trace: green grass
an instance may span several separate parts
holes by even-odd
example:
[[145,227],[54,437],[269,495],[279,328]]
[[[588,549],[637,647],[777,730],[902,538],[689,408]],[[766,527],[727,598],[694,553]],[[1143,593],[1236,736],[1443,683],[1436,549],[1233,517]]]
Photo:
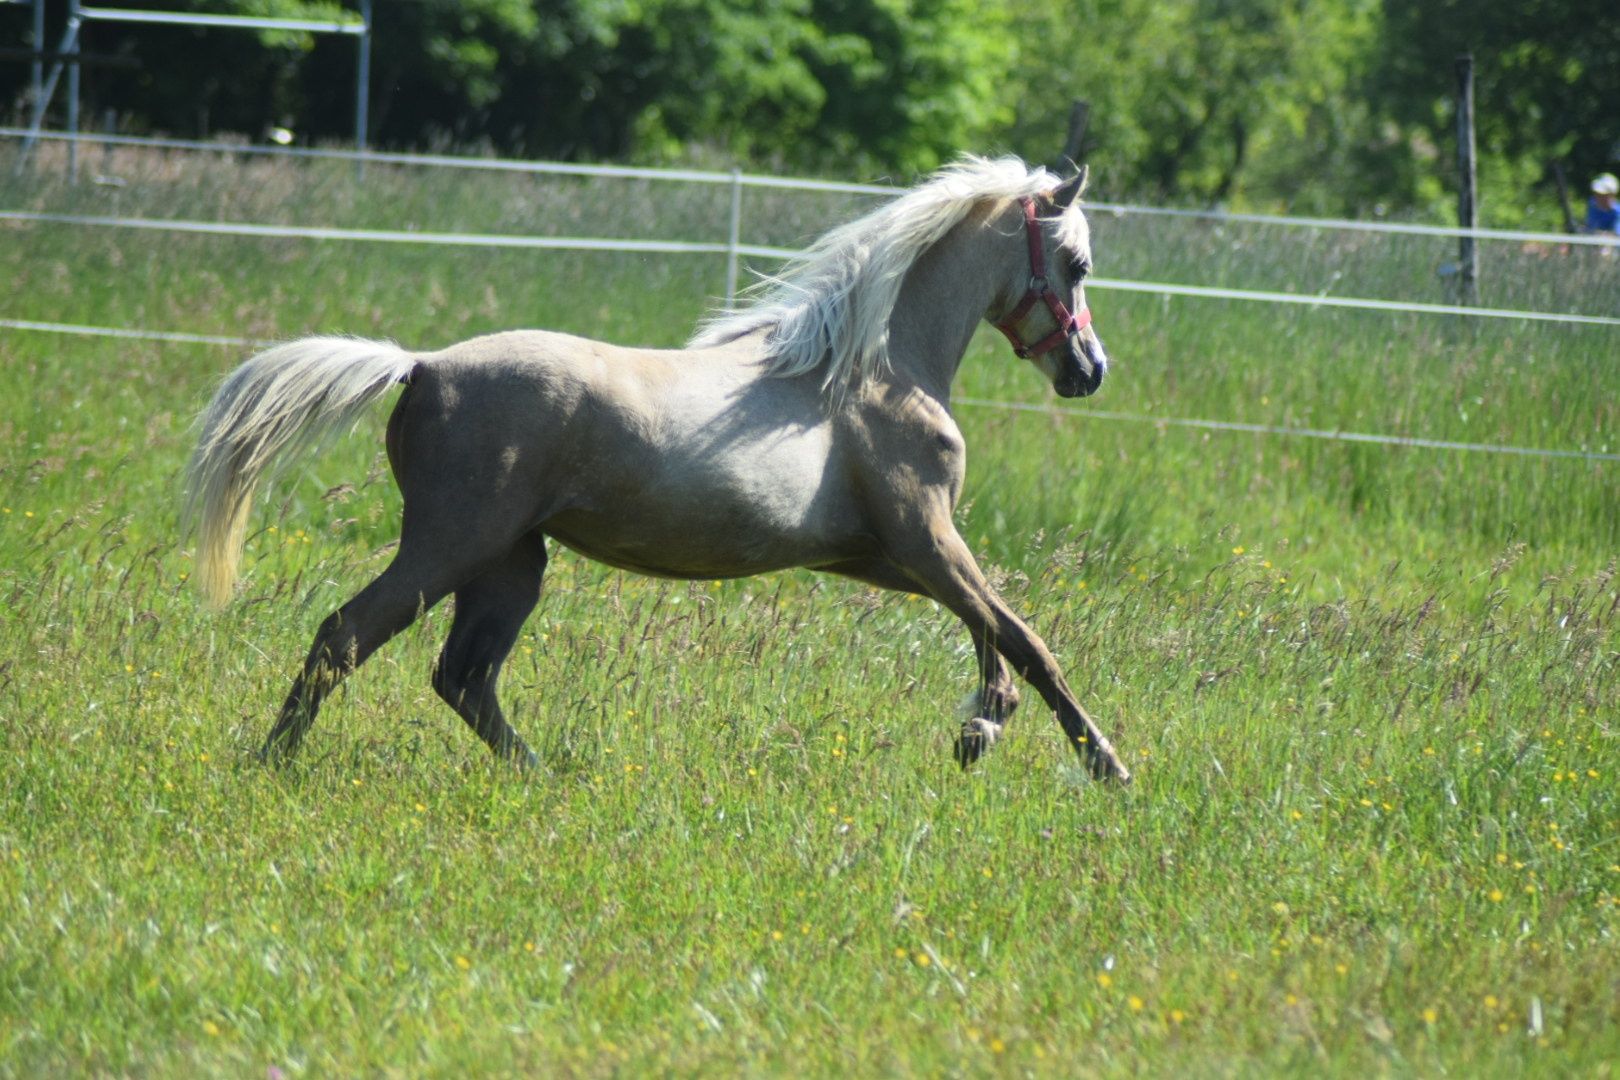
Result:
[[[1138,774],[1124,792],[1085,783],[1033,693],[995,754],[964,776],[949,761],[955,702],[972,686],[967,635],[934,607],[802,573],[714,585],[634,579],[561,553],[503,684],[512,715],[547,764],[529,781],[497,768],[426,683],[450,613],[436,609],[379,654],[328,705],[295,767],[267,771],[250,761],[318,621],[384,565],[400,505],[378,457],[384,411],[265,498],[238,602],[221,614],[202,610],[175,539],[175,509],[190,420],[236,351],[3,332],[0,433],[0,1073],[755,1072],[1597,1075],[1620,1056],[1620,743],[1617,739],[1620,510],[1613,465],[1349,445],[963,407],[971,470],[961,527],[1015,608],[1028,615]],[[0,316],[278,337],[341,330],[434,347],[486,329],[535,324],[654,345],[679,342],[724,278],[718,259],[480,252],[190,238],[4,225],[0,271],[12,283]],[[1142,297],[1098,291],[1091,299],[1117,368],[1091,409],[1367,430],[1544,447],[1614,449],[1620,382],[1611,330],[1469,324]],[[645,215],[658,236],[713,239],[725,200],[675,188],[376,171],[361,190],[340,170],[228,167],[132,156],[127,187],[67,189],[0,169],[0,203],[194,217],[600,234]],[[1272,243],[1225,251],[1099,230],[1099,262],[1110,275],[1282,287],[1337,255]],[[985,333],[964,364],[962,392],[1001,400],[1048,401],[1042,381]],[[853,204],[773,195],[748,206],[765,242],[798,242]],[[1371,295],[1407,295],[1413,256],[1348,252]],[[1580,303],[1558,267],[1526,264],[1525,292]]]

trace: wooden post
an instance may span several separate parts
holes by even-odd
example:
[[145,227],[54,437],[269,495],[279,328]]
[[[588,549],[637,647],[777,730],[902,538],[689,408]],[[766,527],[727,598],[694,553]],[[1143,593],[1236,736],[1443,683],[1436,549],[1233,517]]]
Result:
[[1068,168],[1081,163],[1081,149],[1089,118],[1090,105],[1088,101],[1076,99],[1073,103],[1069,120],[1067,138],[1058,165],[1061,172],[1066,172]]
[[1561,161],[1552,162],[1552,168],[1564,226],[1565,233],[1576,234],[1578,231],[1570,199],[1566,173]]
[[[1474,120],[1474,94],[1473,59],[1471,54],[1462,54],[1455,59],[1458,86],[1457,109],[1457,134],[1459,175],[1458,206],[1459,227],[1466,229],[1478,229],[1478,221]],[[1478,304],[1478,277],[1477,242],[1474,236],[1465,235],[1459,238],[1458,302],[1462,304]]]

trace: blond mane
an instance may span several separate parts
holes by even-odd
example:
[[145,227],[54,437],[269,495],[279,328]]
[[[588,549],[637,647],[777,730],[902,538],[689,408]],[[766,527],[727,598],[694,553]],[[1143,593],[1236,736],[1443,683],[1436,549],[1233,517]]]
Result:
[[[917,258],[983,203],[1031,197],[1059,186],[1059,179],[1042,167],[1031,168],[1015,157],[994,159],[966,156],[875,211],[831,231],[773,275],[762,277],[739,309],[715,313],[701,324],[689,347],[716,346],[768,328],[766,373],[784,378],[820,371],[824,388],[832,389],[863,380],[888,367],[888,326],[904,277]],[[1075,210],[1064,223],[1065,235],[1084,236],[1084,218]]]

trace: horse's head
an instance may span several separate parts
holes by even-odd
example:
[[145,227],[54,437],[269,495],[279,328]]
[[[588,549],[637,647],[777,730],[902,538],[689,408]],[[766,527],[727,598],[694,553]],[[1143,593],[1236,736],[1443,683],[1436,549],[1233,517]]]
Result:
[[1048,377],[1057,393],[1065,397],[1087,397],[1099,388],[1107,369],[1107,355],[1092,325],[1082,285],[1091,268],[1090,230],[1077,202],[1088,180],[1085,168],[1048,195],[1020,200],[1020,254],[1001,298],[1004,312],[994,323],[1008,337],[1018,355],[1030,360]]

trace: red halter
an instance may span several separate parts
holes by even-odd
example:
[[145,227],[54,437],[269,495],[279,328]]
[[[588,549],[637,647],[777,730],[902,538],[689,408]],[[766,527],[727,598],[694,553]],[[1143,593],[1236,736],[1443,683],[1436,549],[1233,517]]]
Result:
[[[1072,313],[1052,289],[1047,278],[1048,268],[1034,199],[1026,196],[1020,200],[1027,232],[1031,279],[1025,294],[1012,311],[994,324],[1008,339],[1019,358],[1039,357],[1091,323],[1090,308],[1082,308],[1077,314]],[[1017,325],[1039,301],[1044,301],[1057,323],[1057,329],[1033,344],[1026,344],[1017,329]]]

